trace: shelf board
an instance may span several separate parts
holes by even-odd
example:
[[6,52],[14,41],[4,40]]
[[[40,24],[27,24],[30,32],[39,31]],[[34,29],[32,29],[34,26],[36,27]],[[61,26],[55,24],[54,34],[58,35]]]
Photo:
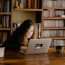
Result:
[[0,12],[0,15],[11,15],[11,12]]
[[5,30],[8,31],[12,29],[8,28],[0,28],[0,30],[4,30],[3,31]]
[[42,9],[56,9],[61,10],[65,9],[65,7],[47,7]]
[[60,19],[58,20],[65,19],[65,17],[45,17],[43,19],[47,20],[45,19],[49,20],[52,19],[50,20],[56,19]]
[[44,27],[43,30],[51,30],[55,29],[53,30],[60,29],[58,30],[62,29],[65,29],[65,27]]
[[42,39],[50,38],[55,39],[64,40],[65,38],[65,37],[43,37]]
[[30,9],[26,8],[28,9],[22,8],[15,8],[12,10],[17,11],[17,10],[22,11],[42,11],[42,9]]

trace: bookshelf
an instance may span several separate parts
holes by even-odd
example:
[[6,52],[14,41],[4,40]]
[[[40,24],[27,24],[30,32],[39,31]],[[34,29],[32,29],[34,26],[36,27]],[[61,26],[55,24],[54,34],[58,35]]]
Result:
[[0,45],[1,47],[2,43],[6,41],[11,34],[12,32],[12,0],[0,0]]
[[[65,0],[43,0],[42,10],[43,8],[42,15],[42,24],[41,28],[42,26],[41,33],[41,38],[46,38],[44,39],[48,38],[52,38],[54,40],[52,41],[56,40],[60,40],[64,41],[60,43],[63,44],[64,44],[65,36],[65,7],[64,3],[65,5]],[[54,42],[51,43],[54,45]],[[56,44],[58,43],[57,41]],[[48,5],[48,3],[49,3],[49,4]]]

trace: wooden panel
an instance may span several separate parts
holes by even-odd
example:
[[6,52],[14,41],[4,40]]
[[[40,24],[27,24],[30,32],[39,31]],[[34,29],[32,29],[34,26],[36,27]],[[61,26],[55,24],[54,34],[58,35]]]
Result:
[[42,29],[49,30],[55,30],[57,29],[62,30],[60,29],[64,30],[65,28],[65,27],[45,27]]
[[55,39],[64,40],[65,38],[65,37],[42,37],[42,39],[50,38]]
[[42,9],[30,9],[26,8],[28,9],[22,8],[16,8],[12,10],[17,11],[17,10],[24,11],[42,11]]
[[49,20],[52,19],[50,20],[56,19],[60,19],[58,20],[65,19],[64,17],[48,17],[46,18],[41,18],[43,19],[47,20],[45,19]]

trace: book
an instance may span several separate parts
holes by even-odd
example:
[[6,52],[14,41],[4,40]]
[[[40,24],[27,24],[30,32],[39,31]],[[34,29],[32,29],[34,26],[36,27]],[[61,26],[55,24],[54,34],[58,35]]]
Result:
[[0,17],[0,28],[2,28],[2,23],[1,18],[2,20],[1,14]]
[[1,11],[1,0],[0,1],[0,13]]
[[3,12],[9,12],[9,0],[4,0],[3,3]]
[[19,8],[22,1],[20,0],[18,0],[18,4]]
[[32,7],[33,9],[35,5],[35,1],[33,0],[32,0]]
[[35,8],[37,8],[37,0],[35,0]]
[[16,8],[16,0],[14,0],[14,8]]
[[6,17],[5,15],[5,28],[9,28],[10,27],[9,23],[10,25],[10,19],[8,14]]
[[39,3],[39,0],[37,0],[37,8],[40,8],[40,4],[41,0],[40,1]]
[[44,0],[43,3],[43,7],[45,7],[46,9],[47,5],[47,0]]
[[13,30],[15,31],[17,29],[18,25],[17,23],[13,23]]
[[31,8],[31,0],[28,0],[28,7]]
[[22,0],[22,7],[25,8],[25,0]]
[[11,10],[11,5],[10,0],[8,0],[7,3],[7,12],[10,12]]
[[3,16],[3,28],[5,28],[5,16]]
[[64,40],[54,40],[54,46],[64,46]]
[[0,28],[3,28],[3,15],[1,15],[1,21],[2,27]]
[[52,7],[52,0],[47,0],[47,7]]
[[57,1],[55,0],[53,0],[52,5],[52,7],[56,7],[57,5]]
[[19,8],[19,6],[18,3],[19,5],[18,0],[16,0],[16,8]]
[[65,25],[64,20],[44,20],[43,22],[43,26],[46,27],[65,27],[64,25],[64,23]]
[[[64,37],[65,33],[65,31],[63,30],[47,30],[42,32],[42,37]],[[59,34],[58,35],[58,33],[59,33]]]
[[19,4],[19,7],[22,8],[23,8],[23,0],[21,0]]
[[0,45],[2,42],[2,32],[0,32]]

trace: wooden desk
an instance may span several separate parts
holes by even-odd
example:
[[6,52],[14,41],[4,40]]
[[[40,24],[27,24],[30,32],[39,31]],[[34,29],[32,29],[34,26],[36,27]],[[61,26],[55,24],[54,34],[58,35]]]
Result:
[[0,65],[65,65],[65,53],[61,54],[57,54],[54,50],[53,52],[50,52],[47,54],[33,55],[23,55],[25,56],[21,55],[7,55],[6,57],[2,58],[0,58]]

